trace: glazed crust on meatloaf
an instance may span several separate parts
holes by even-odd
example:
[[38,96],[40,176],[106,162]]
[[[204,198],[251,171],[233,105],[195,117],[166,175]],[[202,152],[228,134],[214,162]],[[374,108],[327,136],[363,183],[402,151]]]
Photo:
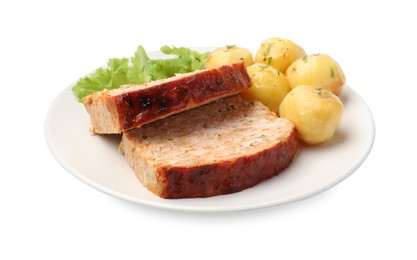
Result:
[[161,197],[170,199],[181,198],[207,197],[237,192],[251,187],[278,174],[284,169],[289,166],[297,152],[298,144],[294,125],[290,121],[279,118],[266,107],[259,102],[253,102],[243,101],[238,95],[221,99],[211,103],[143,126],[123,133],[120,149],[124,154],[142,184],[152,192]]
[[125,85],[118,89],[106,90],[92,94],[84,98],[83,102],[91,120],[93,133],[104,134],[119,133],[176,113],[199,106],[220,98],[236,94],[251,86],[250,79],[243,62],[239,62],[232,64],[224,65],[214,68],[184,74],[180,74],[171,78],[159,80],[140,85]]

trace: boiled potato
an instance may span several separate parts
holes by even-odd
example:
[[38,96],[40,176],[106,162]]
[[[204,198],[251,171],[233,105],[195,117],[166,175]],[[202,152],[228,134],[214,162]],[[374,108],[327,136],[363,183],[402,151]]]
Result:
[[280,72],[285,73],[286,69],[292,62],[301,57],[305,56],[305,51],[297,44],[290,40],[275,37],[266,40],[262,42],[260,47],[256,54],[255,58],[255,62],[263,63],[267,65],[270,65],[280,70]]
[[320,87],[305,85],[301,85],[293,89],[285,98],[282,102],[279,110],[281,118],[286,118],[294,123],[300,140],[308,144],[319,144],[331,139],[341,120],[343,109],[343,105],[339,98],[331,92]]
[[286,75],[291,86],[293,88],[299,85],[310,85],[319,86],[330,91],[339,97],[345,84],[345,76],[341,68],[337,62],[328,55],[324,54],[315,54],[313,55],[307,55],[293,62],[288,68],[286,72]]
[[221,65],[228,64],[244,60],[245,66],[249,66],[253,64],[253,56],[251,52],[247,49],[234,45],[230,46],[227,46],[219,48],[210,53],[205,64],[205,68],[212,68]]
[[289,84],[284,74],[279,72],[276,68],[259,63],[256,63],[246,68],[252,82],[251,87],[245,90],[241,94],[242,98],[246,100],[257,100],[268,106],[270,110],[278,114],[280,105],[285,96],[289,93],[291,89]]

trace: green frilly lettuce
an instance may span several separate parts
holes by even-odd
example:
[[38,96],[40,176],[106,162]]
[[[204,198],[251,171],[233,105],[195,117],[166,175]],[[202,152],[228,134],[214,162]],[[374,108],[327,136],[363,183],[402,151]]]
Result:
[[122,85],[127,84],[140,84],[164,78],[172,77],[177,73],[185,73],[195,71],[203,68],[209,52],[204,53],[200,53],[184,47],[176,48],[178,47],[161,46],[161,53],[178,56],[174,58],[162,59],[150,59],[142,46],[139,45],[132,58],[111,58],[107,63],[107,67],[99,68],[93,73],[79,80],[72,89],[73,92],[81,103],[83,97],[105,89],[113,89],[118,88]]

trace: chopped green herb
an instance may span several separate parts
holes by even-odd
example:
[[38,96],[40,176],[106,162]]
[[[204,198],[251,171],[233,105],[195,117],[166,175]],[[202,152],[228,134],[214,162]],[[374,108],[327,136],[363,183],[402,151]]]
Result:
[[265,56],[268,55],[268,54],[273,43],[271,43],[267,45],[263,53]]
[[332,67],[331,68],[331,78],[334,78],[334,71]]
[[236,44],[234,45],[226,45],[226,49],[228,50],[231,49],[236,46]]
[[278,76],[280,76],[280,72],[277,68],[277,72]]
[[269,67],[269,65],[263,65],[257,64],[258,67],[259,65],[259,67],[264,69]]
[[243,56],[242,58],[241,56],[240,60],[244,60]]
[[304,55],[302,59],[306,64],[308,61],[308,59],[306,55]]
[[272,57],[268,57],[268,65],[270,65],[272,61]]

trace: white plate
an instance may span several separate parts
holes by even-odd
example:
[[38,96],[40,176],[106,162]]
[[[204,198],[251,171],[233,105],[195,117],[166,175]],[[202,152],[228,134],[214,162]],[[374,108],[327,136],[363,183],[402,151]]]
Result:
[[[254,187],[237,193],[207,198],[170,200],[162,199],[149,192],[136,178],[123,155],[118,152],[118,145],[121,138],[117,135],[105,136],[91,135],[89,131],[90,125],[89,117],[82,104],[78,102],[71,90],[72,85],[62,91],[52,103],[48,112],[45,124],[45,134],[47,143],[51,151],[59,163],[69,172],[87,184],[113,196],[148,206],[175,210],[205,212],[220,212],[246,210],[267,207],[291,202],[306,198],[319,193],[339,183],[355,171],[367,157],[373,145],[375,130],[372,114],[363,100],[352,88],[346,86],[341,96],[345,108],[341,124],[331,141],[319,146],[312,147],[302,146],[297,156],[290,167],[277,176],[261,183]],[[152,58],[160,58],[161,52],[155,52],[148,54]]]

